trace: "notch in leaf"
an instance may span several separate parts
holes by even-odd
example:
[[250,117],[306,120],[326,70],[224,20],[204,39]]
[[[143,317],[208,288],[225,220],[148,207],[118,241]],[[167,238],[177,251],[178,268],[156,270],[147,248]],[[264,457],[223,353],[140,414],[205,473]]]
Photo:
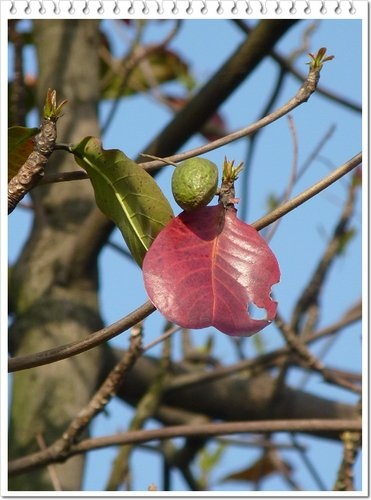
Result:
[[[225,209],[222,203],[217,205],[202,207],[189,212],[183,212],[169,223],[160,233],[146,255],[143,264],[144,281],[146,290],[152,302],[167,319],[185,328],[201,328],[212,326],[227,334],[235,336],[250,336],[267,326],[275,318],[277,303],[270,298],[271,286],[280,281],[280,271],[276,258],[265,241],[253,227],[238,219],[234,208]],[[250,304],[265,310],[265,319],[252,318],[248,310]]]

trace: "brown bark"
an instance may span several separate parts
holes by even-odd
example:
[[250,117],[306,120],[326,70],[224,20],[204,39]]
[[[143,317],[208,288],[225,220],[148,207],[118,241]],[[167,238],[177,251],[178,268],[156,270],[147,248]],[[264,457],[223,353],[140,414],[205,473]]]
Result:
[[[102,326],[98,308],[96,263],[89,263],[69,273],[70,262],[66,258],[77,243],[79,228],[95,205],[93,190],[87,181],[40,186],[33,191],[34,215],[33,227],[27,242],[11,273],[9,293],[14,320],[9,335],[13,355],[19,355],[37,351],[80,338]],[[63,142],[77,141],[88,135],[99,135],[96,106],[99,97],[98,62],[97,50],[98,40],[98,21],[62,21],[43,20],[33,22],[39,69],[37,96],[38,108],[42,109],[48,87],[57,90],[57,100],[69,99],[63,116],[58,123],[58,141]],[[12,400],[9,441],[9,454],[14,458],[38,450],[37,435],[41,434],[47,446],[58,437],[81,407],[88,401],[95,387],[100,359],[100,348],[60,363],[18,373],[13,376]],[[84,461],[82,455],[57,468],[57,474],[63,490],[80,490]],[[8,489],[37,491],[54,489],[48,473],[46,469],[11,480]],[[53,154],[45,169],[51,173],[71,170],[72,157],[57,152]],[[12,231],[11,217],[8,223]]]

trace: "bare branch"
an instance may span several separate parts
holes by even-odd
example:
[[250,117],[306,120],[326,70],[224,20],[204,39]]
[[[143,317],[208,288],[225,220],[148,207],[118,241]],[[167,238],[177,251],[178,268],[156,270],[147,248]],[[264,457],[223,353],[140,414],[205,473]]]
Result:
[[[288,183],[282,198],[282,203],[285,203],[289,199],[293,189],[294,185],[297,180],[298,172],[298,141],[293,119],[291,115],[288,115],[289,125],[292,138],[293,142],[293,157],[291,169],[290,176]],[[270,242],[272,238],[278,227],[280,219],[274,223],[274,224],[264,238],[269,242]]]
[[295,197],[287,202],[252,224],[258,231],[265,227],[284,215],[288,213],[322,191],[362,163],[362,154],[358,152],[358,154],[318,182]]
[[301,323],[304,315],[312,305],[316,307],[318,302],[318,297],[327,274],[335,258],[339,253],[344,241],[344,236],[351,217],[353,213],[357,187],[355,183],[350,182],[348,196],[344,207],[328,244],[314,272],[294,308],[291,321],[291,327],[297,334],[301,328]]
[[63,454],[68,450],[71,445],[89,424],[94,416],[101,412],[102,410],[116,393],[118,386],[122,383],[124,375],[128,372],[142,352],[141,341],[142,340],[141,329],[137,331],[132,330],[129,350],[124,354],[122,358],[114,367],[101,386],[88,403],[76,416],[63,434],[61,439],[54,444],[55,448],[59,450],[59,453]]
[[[104,135],[107,131],[108,126],[112,123],[114,117],[118,109],[118,102],[121,98],[121,94],[129,82],[129,78],[135,68],[151,55],[164,49],[177,34],[181,24],[181,20],[176,20],[174,26],[162,41],[155,44],[152,44],[146,47],[140,45],[138,37],[134,40],[129,56],[125,56],[125,59],[122,61],[119,69],[121,74],[121,81],[117,91],[117,96],[113,101],[109,112],[105,122],[102,126],[102,135]],[[111,53],[107,54],[108,50],[103,46],[101,49],[101,57],[105,56],[109,64],[111,57]]]
[[93,348],[100,344],[113,338],[133,326],[153,312],[155,309],[151,302],[147,302],[123,318],[108,326],[88,335],[84,339],[73,342],[31,355],[10,359],[8,364],[9,372],[13,372],[51,363],[73,356]]
[[358,386],[347,380],[340,377],[338,373],[335,373],[327,368],[325,366],[318,358],[313,355],[305,344],[300,336],[296,334],[289,324],[284,322],[278,313],[276,314],[275,323],[279,328],[288,344],[310,368],[312,370],[321,374],[326,381],[360,394],[363,390]]
[[[294,109],[308,100],[316,90],[320,75],[321,68],[310,64],[310,69],[307,77],[295,95],[284,104],[283,106],[250,125],[216,140],[201,146],[173,156],[165,157],[163,162],[159,160],[142,163],[143,168],[149,171],[158,169],[163,163],[170,162],[176,163],[192,157],[200,155],[226,145],[238,139],[252,135],[262,128],[270,124],[289,113]],[[186,110],[194,102],[190,100],[190,104],[183,110]],[[158,154],[157,156],[162,156]]]
[[68,452],[62,455],[52,446],[45,450],[9,462],[9,474],[13,475],[28,472],[40,467],[65,460],[71,456],[89,451],[111,446],[141,443],[178,437],[227,435],[239,433],[295,432],[323,432],[362,431],[362,424],[361,419],[346,419],[342,420],[336,419],[290,419],[286,420],[251,421],[218,423],[214,423],[171,426],[158,429],[140,430],[127,432],[114,435],[94,438],[84,440],[77,444],[72,445]]
[[[20,357],[9,360],[9,371],[16,371],[37,366],[39,366],[70,357],[90,349],[110,339],[129,328],[149,315],[155,310],[154,306],[149,302],[147,302],[124,318],[113,324],[89,335],[85,339],[28,356]],[[252,224],[258,230],[262,229],[314,196],[330,185],[360,164],[362,160],[362,155],[360,153],[354,157],[323,179],[288,202],[279,207]]]
[[[317,90],[318,93],[346,107],[351,110],[361,113],[362,111],[362,105],[351,100],[347,97],[339,95],[336,93],[327,89],[320,85]],[[283,56],[273,49],[269,54],[280,66],[282,68],[291,74],[300,81],[305,81],[305,75],[296,69],[287,58],[283,57]],[[248,35],[252,30],[252,28],[248,27],[243,20],[233,20],[238,26],[240,28]]]

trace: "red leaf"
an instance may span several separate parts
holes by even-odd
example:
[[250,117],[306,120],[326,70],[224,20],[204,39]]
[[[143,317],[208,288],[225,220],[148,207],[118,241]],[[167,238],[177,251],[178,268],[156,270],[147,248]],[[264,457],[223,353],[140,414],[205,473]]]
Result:
[[[272,321],[276,313],[277,303],[270,298],[271,286],[279,281],[280,273],[277,260],[265,241],[255,229],[237,218],[235,209],[226,211],[221,205],[203,207],[190,212],[183,212],[171,221],[158,235],[145,256],[143,263],[144,281],[147,292],[152,302],[167,319],[185,328],[200,328],[212,326],[229,335],[248,336],[259,331]],[[247,308],[252,304],[266,310],[266,319],[252,319]]]

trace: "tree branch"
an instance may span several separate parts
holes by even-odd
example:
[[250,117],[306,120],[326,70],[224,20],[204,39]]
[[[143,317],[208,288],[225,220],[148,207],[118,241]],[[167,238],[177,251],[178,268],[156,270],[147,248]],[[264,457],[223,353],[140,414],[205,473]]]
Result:
[[13,372],[47,364],[62,360],[86,351],[100,344],[113,338],[119,334],[133,326],[153,312],[155,309],[151,302],[147,302],[123,318],[112,324],[95,332],[90,334],[81,340],[73,342],[34,354],[10,359],[8,364],[9,372]]
[[[192,157],[200,155],[226,145],[234,141],[251,135],[255,133],[260,129],[272,123],[287,114],[300,105],[307,101],[316,90],[320,75],[321,68],[310,64],[310,69],[308,74],[302,85],[293,97],[288,100],[283,106],[251,124],[221,138],[201,146],[173,156],[165,157],[163,162],[159,160],[141,163],[142,167],[148,171],[155,170],[167,162],[171,162],[176,163]],[[184,108],[184,110],[188,109],[189,105]],[[177,116],[178,116],[184,111],[182,110]],[[158,154],[156,156],[164,156]]]
[[255,229],[260,230],[291,211],[310,199],[332,184],[362,163],[362,153],[358,153],[358,154],[339,167],[330,174],[286,203],[285,203],[265,216],[259,219],[252,224]]
[[34,149],[25,162],[20,168],[16,175],[9,181],[8,188],[8,215],[15,209],[17,205],[30,190],[37,185],[44,174],[44,169],[47,163],[49,156],[52,154],[57,135],[56,130],[56,121],[43,118],[39,132],[34,139]]
[[[319,86],[317,90],[318,93],[344,106],[353,111],[360,113],[362,113],[362,105],[355,102],[344,96],[342,96],[321,86]],[[272,49],[269,54],[272,58],[274,60],[279,64],[281,68],[290,73],[296,78],[300,81],[305,81],[305,75],[298,70],[284,57],[276,51]],[[253,30],[242,20],[232,20],[245,34],[249,34]]]
[[312,305],[317,305],[318,297],[327,274],[335,258],[339,253],[344,243],[344,239],[349,221],[353,213],[357,186],[355,182],[350,182],[348,196],[344,207],[325,250],[314,272],[309,281],[306,285],[293,310],[291,322],[291,327],[296,334],[302,329],[302,323],[303,317]]
[[132,431],[111,436],[107,436],[88,439],[72,446],[66,454],[61,455],[53,450],[53,445],[45,450],[9,462],[9,475],[21,474],[57,462],[62,462],[71,456],[89,451],[111,446],[142,443],[157,440],[162,440],[179,437],[197,436],[198,437],[205,436],[209,437],[242,433],[292,432],[314,432],[318,433],[350,431],[361,432],[361,419],[345,419],[341,420],[335,419],[295,419],[279,421],[272,420],[264,421],[252,421],[182,425],[155,429]]
[[[84,339],[28,356],[20,357],[9,360],[9,371],[17,371],[54,362],[59,360],[64,359],[88,350],[112,338],[145,318],[155,310],[154,306],[149,302],[147,302],[124,318],[113,324],[89,335]],[[362,160],[362,155],[360,153],[320,181],[291,200],[287,202],[252,224],[258,230],[262,229],[311,198],[333,183],[360,164]]]
[[162,157],[170,154],[177,150],[183,144],[210,118],[225,100],[256,67],[275,44],[297,21],[293,20],[261,20],[247,39],[243,41],[236,51],[189,103],[174,118],[171,122],[143,151],[147,153]]

